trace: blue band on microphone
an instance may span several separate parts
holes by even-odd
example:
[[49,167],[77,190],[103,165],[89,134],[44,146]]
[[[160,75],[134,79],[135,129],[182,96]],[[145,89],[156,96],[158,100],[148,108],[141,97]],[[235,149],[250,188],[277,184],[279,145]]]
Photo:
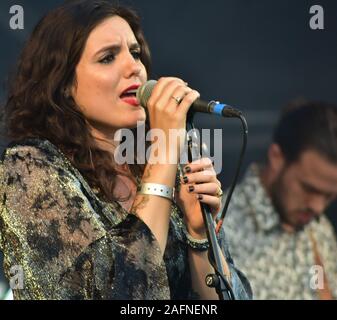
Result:
[[215,114],[222,116],[222,113],[224,109],[227,105],[226,104],[222,104],[218,103],[219,104],[216,104],[212,113]]

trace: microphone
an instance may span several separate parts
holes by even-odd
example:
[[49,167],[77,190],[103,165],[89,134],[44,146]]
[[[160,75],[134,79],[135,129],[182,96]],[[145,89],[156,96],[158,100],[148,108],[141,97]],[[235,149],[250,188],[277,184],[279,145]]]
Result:
[[[207,113],[231,118],[232,117],[238,117],[242,116],[242,112],[236,109],[229,105],[220,103],[221,102],[213,101],[207,102],[200,99],[197,99],[192,105],[190,109],[193,112]],[[148,80],[145,84],[138,88],[136,95],[139,102],[145,108],[147,107],[147,103],[157,82],[156,80]]]

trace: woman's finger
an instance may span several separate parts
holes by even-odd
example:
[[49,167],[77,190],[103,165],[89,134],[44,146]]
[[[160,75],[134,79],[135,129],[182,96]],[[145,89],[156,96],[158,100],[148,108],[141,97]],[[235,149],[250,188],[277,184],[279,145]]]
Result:
[[192,162],[186,165],[184,169],[184,173],[191,173],[201,171],[205,170],[203,169],[213,168],[213,164],[210,158],[208,158],[204,157],[204,158],[199,159]]
[[175,113],[180,106],[181,101],[185,98],[185,96],[192,92],[192,89],[188,87],[184,84],[182,84],[179,82],[173,82],[168,85],[166,89],[162,94],[157,101],[158,106],[165,106],[165,110],[168,112],[173,112]]
[[212,183],[194,184],[193,185],[191,184],[187,185],[186,188],[189,193],[202,194],[206,194],[214,196],[216,196],[219,190],[219,186],[217,183],[213,182]]
[[205,169],[207,170],[186,174],[181,178],[183,184],[192,183],[201,183],[214,182],[218,181],[216,177],[216,174],[214,170],[213,170]]
[[199,201],[206,204],[210,206],[211,209],[214,214],[218,213],[221,207],[221,198],[216,197],[204,194],[197,194],[196,197]]
[[181,79],[173,77],[163,77],[159,79],[154,87],[150,97],[148,103],[152,104],[157,101],[162,94],[166,91],[170,84],[175,83],[180,83],[182,86],[184,83]]
[[197,90],[193,90],[187,94],[183,99],[179,105],[179,106],[176,111],[182,115],[186,115],[189,109],[195,100],[197,100],[200,96],[199,92],[195,91]]

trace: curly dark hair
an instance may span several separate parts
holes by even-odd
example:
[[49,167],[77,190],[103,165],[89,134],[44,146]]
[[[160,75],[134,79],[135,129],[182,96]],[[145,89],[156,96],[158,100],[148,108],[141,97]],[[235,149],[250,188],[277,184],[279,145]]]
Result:
[[141,60],[149,75],[150,63],[150,54],[148,46],[140,26],[140,20],[138,16],[133,10],[102,0],[79,0],[66,2],[61,6],[53,10],[40,20],[21,53],[14,76],[9,85],[8,97],[4,110],[4,116],[5,128],[8,139],[13,142],[31,138],[47,139],[59,148],[86,179],[91,187],[97,189],[101,197],[106,201],[125,201],[129,199],[131,194],[125,199],[116,199],[113,194],[118,175],[128,176],[133,182],[143,171],[145,166],[135,163],[127,168],[119,166],[113,161],[110,153],[99,148],[95,139],[90,132],[89,125],[87,120],[73,99],[65,94],[72,85],[76,83],[76,67],[80,60],[88,37],[92,30],[104,20],[112,16],[119,16],[126,20],[132,29],[141,48]]

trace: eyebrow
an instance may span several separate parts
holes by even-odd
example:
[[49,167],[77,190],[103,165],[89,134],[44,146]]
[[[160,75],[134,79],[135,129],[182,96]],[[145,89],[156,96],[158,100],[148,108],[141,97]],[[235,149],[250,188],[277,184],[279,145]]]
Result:
[[326,192],[323,190],[321,190],[311,185],[304,181],[301,181],[302,185],[308,190],[312,192],[317,193],[323,195],[327,197],[329,197],[333,196],[333,193],[327,192]]
[[[114,52],[118,52],[117,53],[121,50],[121,46],[119,45],[109,45],[102,48],[94,54],[95,57],[104,52],[110,51]],[[141,46],[137,43],[131,43],[133,44],[129,45],[129,50],[136,50],[141,49]]]

